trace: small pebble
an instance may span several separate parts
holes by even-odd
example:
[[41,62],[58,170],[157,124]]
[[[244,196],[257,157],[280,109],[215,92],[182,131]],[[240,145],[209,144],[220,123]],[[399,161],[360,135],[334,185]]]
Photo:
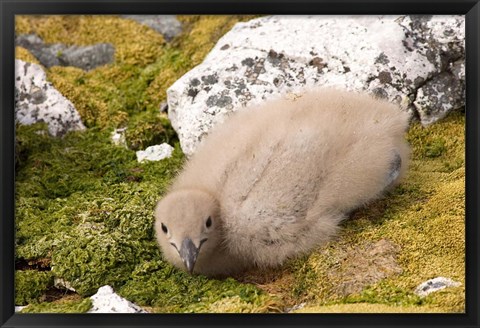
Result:
[[433,292],[435,292],[444,289],[448,287],[457,287],[461,285],[461,283],[457,282],[454,281],[448,278],[442,277],[436,277],[438,278],[431,279],[420,284],[415,290],[415,294],[420,295],[418,296],[424,297]]
[[15,312],[20,312],[27,306],[15,306]]
[[132,303],[115,293],[112,287],[108,285],[106,285],[99,288],[96,294],[90,297],[92,301],[92,307],[87,313],[147,313],[138,306]]
[[126,146],[125,134],[126,128],[118,128],[120,129],[115,129],[112,133],[111,139],[114,144],[120,146]]
[[148,147],[143,151],[137,151],[136,153],[138,162],[149,161],[158,161],[167,158],[171,157],[172,154],[174,149],[173,147],[166,143],[164,143],[160,145],[156,145]]

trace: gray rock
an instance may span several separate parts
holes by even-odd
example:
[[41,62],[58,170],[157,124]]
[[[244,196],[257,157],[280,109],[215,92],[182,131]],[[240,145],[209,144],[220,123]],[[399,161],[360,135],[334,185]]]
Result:
[[414,48],[427,58],[431,63],[435,65],[436,71],[431,74],[427,80],[420,81],[417,85],[416,95],[413,104],[423,125],[427,125],[435,122],[444,117],[451,111],[465,107],[465,67],[464,20],[453,18],[447,19],[441,16],[410,16],[409,19],[404,19],[401,24],[406,28],[407,34],[406,42],[412,44]]
[[136,305],[116,294],[111,286],[106,285],[99,288],[96,294],[90,297],[92,303],[92,307],[87,313],[148,313]]
[[461,285],[461,283],[457,282],[454,281],[448,278],[442,277],[436,277],[438,278],[431,279],[420,284],[415,290],[415,294],[420,295],[418,296],[424,297],[433,292],[435,292],[444,289],[448,287],[457,287]]
[[176,36],[182,32],[182,24],[177,20],[175,15],[123,15],[122,17],[134,20],[142,24],[150,27],[158,32],[163,35],[164,39],[168,41],[172,40]]
[[35,35],[28,34],[26,35],[20,35],[16,37],[16,44],[25,48],[31,52],[39,61],[44,66],[48,68],[54,66],[72,66],[80,68],[87,71],[99,66],[105,65],[114,61],[114,57],[115,49],[113,45],[108,43],[103,43],[86,46],[68,46],[61,44],[45,44],[42,39]]
[[[235,25],[232,30],[221,38],[202,64],[188,72],[167,90],[169,117],[179,136],[183,151],[188,155],[192,154],[201,140],[214,125],[222,121],[227,114],[240,108],[282,95],[293,96],[307,88],[331,86],[354,91],[366,92],[399,104],[407,110],[421,118],[423,124],[434,122],[456,107],[464,103],[462,92],[464,80],[461,70],[464,60],[464,16],[455,16],[268,16]],[[446,96],[438,98],[438,89],[441,82],[449,82]],[[443,101],[450,101],[448,106]]]
[[23,47],[27,49],[35,45],[44,45],[43,41],[40,37],[35,34],[23,34],[16,36],[15,40],[16,44],[17,45]]
[[97,67],[105,65],[114,62],[114,57],[115,49],[113,45],[108,43],[101,43],[93,45],[80,47],[78,46],[73,46],[65,48],[58,56],[61,66],[72,66],[80,68],[87,71]]
[[45,44],[41,38],[34,34],[25,34],[16,36],[16,45],[24,48],[28,50],[32,55],[36,57],[39,62],[44,66],[48,68],[54,66],[60,66],[60,61],[58,57],[59,52],[64,49],[60,44],[49,46]]
[[48,126],[49,133],[54,136],[62,136],[69,131],[82,130],[85,128],[77,111],[72,103],[67,99],[47,81],[46,75],[42,68],[38,65],[24,62],[20,60],[15,60],[15,108],[16,122],[20,124],[28,125],[39,122],[45,122]]
[[413,103],[417,109],[422,123],[426,125],[433,123],[446,116],[451,110],[462,108],[465,104],[465,81],[459,79],[452,73],[446,71],[440,73],[425,83],[422,87],[417,90],[415,101]]

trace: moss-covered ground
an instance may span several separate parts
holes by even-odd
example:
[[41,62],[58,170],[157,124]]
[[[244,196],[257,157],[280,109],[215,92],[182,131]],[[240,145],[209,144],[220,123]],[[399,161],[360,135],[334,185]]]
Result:
[[[463,312],[465,308],[464,231],[465,211],[464,114],[456,113],[427,128],[414,122],[406,136],[413,149],[410,169],[402,184],[384,198],[353,213],[336,239],[307,256],[293,260],[276,270],[248,272],[242,276],[221,280],[189,275],[174,268],[163,260],[153,235],[153,207],[185,160],[180,147],[166,116],[159,111],[160,104],[166,99],[166,89],[178,78],[201,61],[218,39],[238,21],[251,18],[244,16],[179,16],[184,26],[183,33],[169,44],[151,29],[126,19],[101,16],[21,16],[16,19],[16,33],[36,33],[48,43],[83,44],[110,42],[116,46],[116,62],[87,72],[75,68],[53,67],[47,70],[48,77],[57,88],[74,103],[87,127],[87,131],[70,133],[60,139],[49,137],[45,125],[16,126],[16,305],[28,305],[22,312],[86,312],[90,306],[89,297],[101,286],[109,284],[122,296],[152,312],[281,312],[293,307],[297,312]],[[171,158],[157,162],[137,163],[135,151],[160,142],[167,142],[176,148]],[[421,298],[413,293],[417,284],[438,276],[444,276],[462,283],[460,287],[448,288]],[[127,126],[127,148],[114,145],[110,139],[112,129]],[[74,288],[76,293],[53,287],[55,278],[62,278]],[[35,63],[35,58],[25,49],[17,48],[17,58]]]

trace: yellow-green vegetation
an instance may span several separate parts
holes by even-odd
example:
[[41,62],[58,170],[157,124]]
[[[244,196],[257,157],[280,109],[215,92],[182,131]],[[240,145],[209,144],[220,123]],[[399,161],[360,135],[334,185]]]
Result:
[[235,311],[242,312],[259,312],[278,311],[278,301],[252,284],[243,284],[231,278],[223,280],[209,279],[203,276],[192,276],[185,272],[179,271],[159,260],[152,260],[139,264],[132,273],[129,281],[119,289],[119,294],[138,304],[150,306],[154,312],[220,312],[224,309],[230,309],[229,313]]
[[425,306],[420,307],[416,306],[396,306],[380,304],[360,303],[353,304],[339,304],[323,306],[315,306],[304,308],[294,311],[294,313],[444,313],[445,311],[440,308]]
[[[165,262],[155,240],[153,228],[153,208],[185,161],[178,140],[165,114],[159,112],[160,103],[166,99],[166,89],[191,68],[200,63],[219,38],[237,22],[252,18],[247,16],[180,16],[184,32],[168,44],[153,30],[129,20],[111,16],[21,16],[16,19],[16,33],[36,33],[46,42],[82,45],[110,41],[116,48],[115,62],[87,72],[71,67],[52,67],[46,70],[49,80],[75,105],[87,127],[86,131],[69,133],[62,138],[49,137],[45,124],[16,127],[16,304],[29,304],[22,312],[87,312],[91,305],[89,297],[104,285],[111,285],[120,295],[152,312],[279,312],[306,303],[298,312],[463,312],[465,307],[464,232],[465,169],[464,160],[464,114],[456,113],[427,128],[414,122],[406,136],[412,147],[412,159],[409,172],[402,183],[383,199],[357,211],[344,223],[337,239],[303,257],[289,261],[282,268],[266,271],[254,270],[238,277],[221,280],[189,275]],[[137,163],[135,151],[160,142],[169,142],[175,149],[172,157],[158,162]],[[460,287],[448,288],[422,298],[413,293],[417,285],[439,275],[463,283]],[[77,291],[52,302],[53,277],[64,279]],[[112,129],[127,126],[126,139],[128,148],[113,145],[110,139]],[[35,63],[34,57],[23,48],[17,48],[16,57]]]
[[70,15],[66,16],[58,15],[53,15],[49,16],[16,16],[16,34],[35,33],[46,43],[62,43],[66,45],[89,45],[97,43],[112,43],[115,47],[115,56],[117,64],[135,65],[144,66],[155,61],[162,53],[165,41],[160,34],[149,28],[133,21],[115,16],[110,16],[94,15],[90,16],[84,15]]
[[26,49],[22,47],[17,46],[15,49],[15,55],[16,59],[19,59],[27,62],[34,63],[40,65],[39,61]]
[[32,304],[22,310],[21,313],[82,313],[87,312],[91,308],[92,304],[91,300],[88,298],[84,299],[76,300],[62,300],[48,303],[44,303]]
[[25,305],[29,303],[36,303],[39,299],[46,291],[50,287],[53,285],[53,274],[49,271],[25,270],[17,270],[15,273],[15,284],[16,288],[15,297],[15,305]]
[[[75,67],[53,67],[47,71],[48,78],[58,90],[74,104],[86,126],[106,128],[132,126],[131,118],[142,112],[142,120],[137,119],[134,133],[129,132],[126,137],[128,144],[137,147],[151,146],[153,141],[161,139],[169,125],[159,118],[158,110],[162,101],[166,101],[166,89],[185,73],[199,63],[213,47],[218,39],[238,21],[251,19],[251,16],[182,16],[178,18],[184,23],[184,32],[170,43],[166,44],[161,35],[153,30],[134,21],[113,16],[55,16],[16,16],[16,33],[35,33],[42,38],[45,43],[63,43],[69,45],[86,45],[104,42],[113,44],[115,48],[115,63],[86,72]],[[36,61],[25,49],[17,47],[17,58],[32,62]],[[143,120],[146,126],[140,126]],[[157,123],[152,127],[152,121]]]

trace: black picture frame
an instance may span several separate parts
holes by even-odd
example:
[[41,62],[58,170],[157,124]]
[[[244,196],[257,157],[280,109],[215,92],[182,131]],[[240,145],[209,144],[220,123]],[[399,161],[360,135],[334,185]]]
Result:
[[[417,327],[479,327],[479,322],[479,244],[480,233],[478,221],[479,187],[480,142],[479,129],[480,92],[479,79],[479,51],[480,47],[479,32],[480,5],[478,0],[401,0],[390,1],[372,0],[365,1],[341,0],[228,0],[173,0],[111,1],[89,0],[73,1],[57,0],[43,1],[21,0],[1,0],[0,10],[1,32],[1,56],[0,75],[2,79],[0,91],[1,108],[0,113],[1,134],[0,164],[1,168],[0,193],[1,226],[0,249],[1,264],[0,277],[0,327],[126,327],[233,326],[272,326],[285,327],[304,326],[341,327],[354,326]],[[108,314],[15,314],[14,305],[14,132],[14,17],[21,14],[438,14],[460,14],[466,16],[466,225],[466,314],[262,314],[252,315],[230,314],[150,314],[146,315]]]

